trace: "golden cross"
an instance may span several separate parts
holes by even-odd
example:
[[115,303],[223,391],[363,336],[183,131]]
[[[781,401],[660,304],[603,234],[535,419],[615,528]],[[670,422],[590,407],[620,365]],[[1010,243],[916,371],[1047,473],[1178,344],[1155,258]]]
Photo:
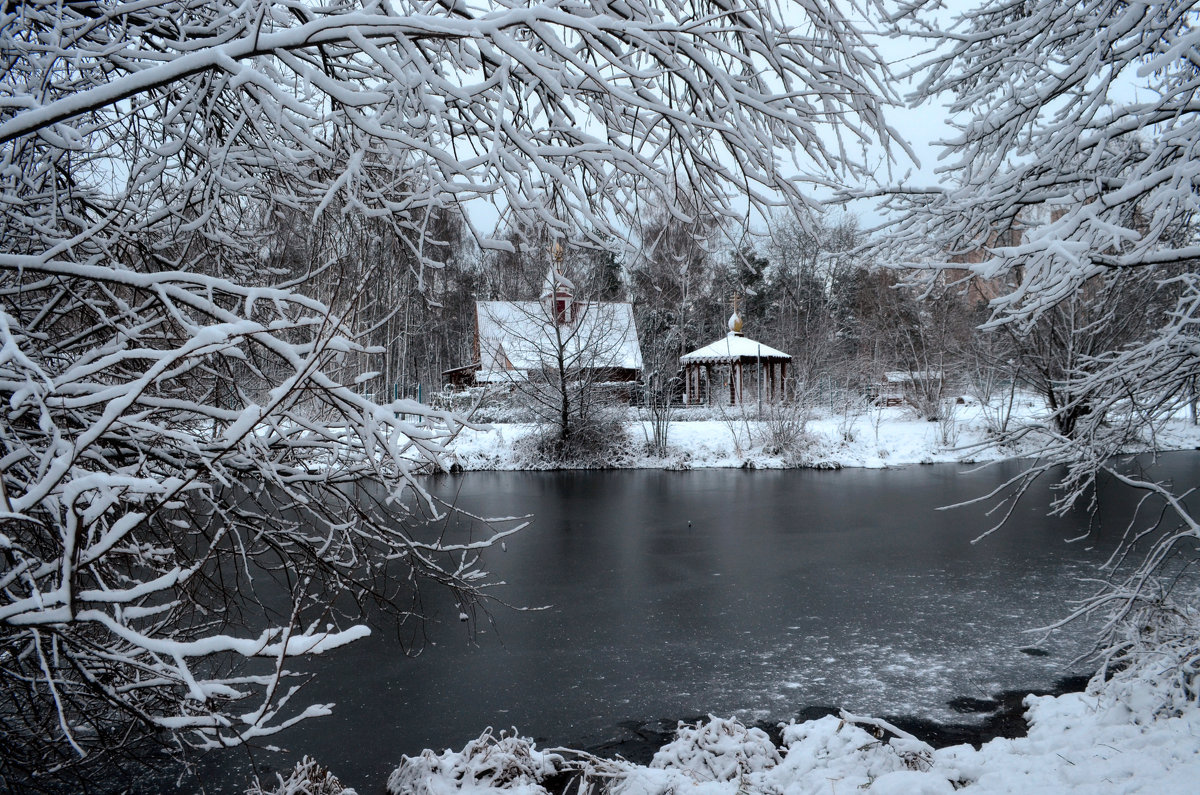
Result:
[[742,296],[735,292],[731,297],[731,303],[734,314],[738,314],[738,305],[741,300],[743,300]]

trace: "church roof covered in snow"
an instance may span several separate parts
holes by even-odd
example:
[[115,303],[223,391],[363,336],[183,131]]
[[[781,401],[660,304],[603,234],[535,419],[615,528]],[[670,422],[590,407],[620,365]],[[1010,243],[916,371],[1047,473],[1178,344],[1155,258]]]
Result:
[[680,357],[681,364],[715,364],[757,359],[770,360],[790,360],[790,355],[764,344],[731,331],[727,336]]
[[604,368],[638,370],[642,369],[642,357],[631,304],[627,303],[573,301],[571,321],[556,323],[548,301],[479,301],[476,306],[480,364],[477,380],[495,381],[511,379],[514,371],[525,371],[553,365],[560,345],[571,369],[599,369]]

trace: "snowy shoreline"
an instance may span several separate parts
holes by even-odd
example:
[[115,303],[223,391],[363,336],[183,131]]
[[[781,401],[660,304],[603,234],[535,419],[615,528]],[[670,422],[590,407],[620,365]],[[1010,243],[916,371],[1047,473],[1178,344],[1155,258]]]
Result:
[[[909,733],[919,737],[935,749],[964,744],[979,746],[997,738],[1016,739],[1027,735],[1024,700],[1028,697],[1060,696],[1085,692],[1090,676],[1067,675],[1060,678],[1050,687],[1013,689],[992,693],[985,699],[960,696],[953,700],[960,703],[956,708],[963,720],[959,722],[936,720],[913,714],[884,714],[880,717]],[[636,764],[648,765],[659,748],[673,740],[677,724],[703,722],[704,716],[692,715],[646,722],[634,726],[621,724],[624,735],[595,745],[567,742],[566,747],[577,748],[604,758],[620,757]],[[818,720],[829,715],[839,715],[842,707],[829,705],[810,705],[797,712],[791,719],[798,723]],[[775,720],[756,720],[745,725],[763,731],[777,741],[785,724]]]
[[[1029,456],[1038,447],[1034,433],[1021,447],[1000,446],[990,429],[987,413],[977,404],[962,404],[949,422],[934,422],[914,417],[907,408],[879,408],[851,417],[818,413],[804,425],[802,436],[785,452],[768,452],[769,423],[742,417],[718,419],[677,419],[669,425],[666,456],[656,456],[646,450],[653,431],[648,421],[632,416],[624,423],[625,438],[614,455],[605,457],[602,467],[553,463],[538,457],[529,442],[539,429],[532,423],[492,423],[481,429],[466,428],[448,444],[449,458],[455,471],[572,469],[577,468],[656,469],[681,470],[715,468],[771,469],[792,468],[884,468],[933,463],[982,463]],[[1155,437],[1154,446],[1159,452],[1200,449],[1200,428],[1183,419],[1173,421]],[[1039,426],[1045,415],[1033,400],[1023,402],[1011,422]]]
[[1177,713],[1151,714],[1152,686],[1135,688],[1110,688],[1052,696],[1027,696],[1024,701],[1029,728],[1024,737],[995,739],[977,746],[965,743],[937,748],[888,720],[842,713],[781,725],[773,732],[714,715],[694,723],[682,723],[646,764],[564,748],[538,749],[532,739],[490,729],[459,751],[426,751],[415,757],[404,757],[387,782],[391,795],[447,795],[453,792],[530,794],[604,792],[614,795],[667,795],[686,791],[698,795],[802,795],[867,791],[876,795],[946,795],[964,790],[971,793],[1055,793],[1183,795],[1194,792],[1200,771],[1200,755],[1194,742],[1200,729],[1200,710],[1194,702]]

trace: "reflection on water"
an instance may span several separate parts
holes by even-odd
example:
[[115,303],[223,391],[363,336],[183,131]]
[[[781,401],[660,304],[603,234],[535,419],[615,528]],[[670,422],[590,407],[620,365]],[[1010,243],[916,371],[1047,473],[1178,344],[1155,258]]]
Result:
[[[449,600],[431,599],[430,641],[416,658],[406,658],[386,631],[313,664],[317,677],[302,694],[308,701],[337,702],[334,716],[305,723],[279,738],[290,753],[259,758],[273,767],[287,767],[302,754],[313,755],[361,793],[378,792],[402,753],[461,746],[487,726],[515,727],[549,745],[595,746],[611,738],[620,722],[734,713],[749,719],[786,719],[810,704],[835,704],[860,712],[963,720],[946,706],[955,697],[985,698],[1002,689],[1049,686],[1060,677],[1088,669],[1074,659],[1085,650],[1089,628],[1080,624],[1047,639],[1028,631],[1062,617],[1067,603],[1091,591],[1079,578],[1093,575],[1124,530],[1133,504],[1129,494],[1105,493],[1101,516],[1081,542],[1065,543],[1089,527],[1085,516],[1048,520],[1045,491],[1019,505],[1006,527],[977,544],[971,541],[994,522],[979,504],[942,512],[936,508],[977,497],[1019,470],[1011,462],[977,472],[958,466],[909,467],[903,470],[477,473],[435,479],[432,488],[473,512],[497,516],[534,513],[533,525],[486,556],[487,568],[506,585],[495,594],[525,612],[496,607],[472,639]],[[1196,483],[1200,456],[1169,456],[1164,472],[1182,482]],[[220,762],[231,788],[247,780],[240,758]],[[454,532],[481,532],[463,523]]]

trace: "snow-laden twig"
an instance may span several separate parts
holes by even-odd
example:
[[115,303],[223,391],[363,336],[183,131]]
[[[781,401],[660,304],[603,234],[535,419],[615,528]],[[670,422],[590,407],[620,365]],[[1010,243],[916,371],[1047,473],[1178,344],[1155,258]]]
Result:
[[[1174,660],[1180,648],[1200,646],[1194,615],[1198,597],[1173,580],[1172,562],[1191,567],[1198,560],[1197,525],[1180,492],[1136,471],[1137,463],[1116,459],[1126,450],[1154,442],[1165,422],[1186,411],[1194,415],[1200,360],[1200,283],[1195,223],[1200,165],[1200,110],[1195,55],[1200,10],[1184,0],[1150,4],[1105,0],[1073,2],[987,0],[952,19],[925,14],[917,5],[896,16],[896,25],[933,43],[925,63],[912,71],[918,82],[913,102],[949,96],[953,132],[942,144],[948,157],[943,184],[928,190],[884,190],[885,203],[895,210],[894,239],[904,264],[917,266],[925,284],[970,284],[989,299],[987,327],[1007,335],[1020,364],[1013,375],[1038,386],[1050,408],[1054,430],[1039,437],[1035,462],[990,497],[1007,491],[1009,511],[1039,478],[1056,481],[1049,510],[1058,515],[1079,507],[1097,511],[1095,480],[1107,476],[1147,494],[1108,568],[1113,581],[1072,615],[1102,614],[1101,655],[1143,672],[1139,657],[1156,658],[1155,638],[1169,637],[1161,651]],[[1000,440],[1033,439],[1029,431],[1009,427]],[[1158,620],[1174,629],[1159,634]]]
[[[267,736],[304,719],[328,713],[328,705],[289,705],[297,689],[278,686],[295,657],[327,652],[369,634],[360,617],[329,611],[339,592],[387,603],[404,616],[403,590],[387,586],[389,572],[403,573],[403,581],[432,580],[454,589],[461,604],[478,598],[483,580],[478,554],[491,543],[487,538],[465,542],[418,537],[421,466],[442,464],[442,442],[457,425],[450,415],[407,404],[381,408],[338,382],[332,367],[358,343],[330,309],[284,290],[243,287],[224,279],[77,266],[57,260],[18,270],[0,269],[0,283],[13,289],[0,296],[0,386],[5,392],[0,467],[8,509],[0,582],[3,674],[28,682],[23,708],[5,712],[6,761],[14,770],[69,766],[65,749],[79,757],[129,735],[119,716],[172,730],[196,748],[222,747]],[[359,499],[345,484],[372,480],[389,496],[378,504]],[[265,660],[273,675],[248,676],[237,673],[238,660]],[[41,698],[51,704],[57,731],[42,723]],[[399,410],[422,414],[423,424],[399,420]],[[272,616],[280,603],[291,605],[277,625]],[[294,576],[302,587],[279,588]],[[49,638],[55,654],[40,651]],[[83,722],[100,730],[80,733]]]

